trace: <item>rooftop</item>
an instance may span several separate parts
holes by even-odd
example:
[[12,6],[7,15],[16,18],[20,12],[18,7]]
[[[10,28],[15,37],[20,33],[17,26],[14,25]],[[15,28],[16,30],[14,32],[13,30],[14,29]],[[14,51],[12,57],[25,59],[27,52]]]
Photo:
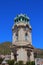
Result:
[[24,14],[19,14],[21,15],[17,15],[14,19],[15,22],[21,21],[20,22],[22,21],[23,23],[23,21],[28,22],[29,21],[29,17],[28,16]]

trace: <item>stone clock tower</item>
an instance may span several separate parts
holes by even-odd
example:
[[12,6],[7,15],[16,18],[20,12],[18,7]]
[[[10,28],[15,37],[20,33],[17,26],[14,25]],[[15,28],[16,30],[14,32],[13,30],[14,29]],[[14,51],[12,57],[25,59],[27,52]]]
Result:
[[11,54],[11,61],[13,59],[17,61],[23,61],[24,63],[28,61],[34,61],[34,54],[33,49],[31,36],[31,32],[32,28],[31,28],[29,16],[28,18],[26,15],[20,14],[21,15],[17,15],[14,19],[14,24],[12,28],[12,33],[13,31],[12,38],[12,42],[11,51],[12,49]]

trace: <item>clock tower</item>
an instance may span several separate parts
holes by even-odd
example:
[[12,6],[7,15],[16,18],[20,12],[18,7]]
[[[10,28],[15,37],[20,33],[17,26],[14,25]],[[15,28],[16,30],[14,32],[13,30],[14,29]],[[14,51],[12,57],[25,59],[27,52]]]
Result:
[[12,34],[13,32],[12,37],[12,42],[11,51],[12,49],[11,55],[11,59],[15,59],[17,61],[23,61],[24,63],[28,61],[34,61],[34,54],[33,50],[32,41],[31,33],[32,29],[30,24],[30,20],[28,16],[21,14],[19,15],[17,15],[14,19],[14,24],[12,28]]

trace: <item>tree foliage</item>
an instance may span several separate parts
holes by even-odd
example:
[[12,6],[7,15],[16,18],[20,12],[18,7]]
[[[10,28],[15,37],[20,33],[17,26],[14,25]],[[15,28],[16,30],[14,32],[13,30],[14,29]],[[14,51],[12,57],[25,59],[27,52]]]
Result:
[[19,65],[23,65],[23,61],[19,61],[18,64]]
[[10,65],[14,65],[14,60],[9,60],[6,62]]
[[34,61],[30,62],[31,61],[27,62],[26,61],[26,65],[35,65],[35,62]]
[[19,61],[17,62],[13,60],[10,60],[6,62],[10,65],[35,65],[35,62],[34,61],[30,62],[31,61],[26,62],[26,64],[23,63],[23,61]]
[[0,60],[0,65],[2,63],[3,59],[1,57]]

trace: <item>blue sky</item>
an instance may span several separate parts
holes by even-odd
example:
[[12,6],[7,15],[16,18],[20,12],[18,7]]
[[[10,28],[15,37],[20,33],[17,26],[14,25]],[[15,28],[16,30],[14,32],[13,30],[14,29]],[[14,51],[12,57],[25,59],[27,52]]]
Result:
[[11,41],[10,42],[12,41],[12,27],[14,23],[14,17],[19,14],[21,13],[25,14],[30,17],[30,23],[32,27],[32,43],[34,47],[38,48],[42,48],[43,50],[43,0],[0,0],[0,43],[7,41]]

